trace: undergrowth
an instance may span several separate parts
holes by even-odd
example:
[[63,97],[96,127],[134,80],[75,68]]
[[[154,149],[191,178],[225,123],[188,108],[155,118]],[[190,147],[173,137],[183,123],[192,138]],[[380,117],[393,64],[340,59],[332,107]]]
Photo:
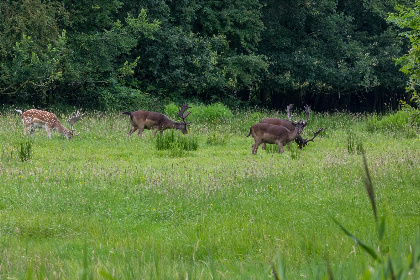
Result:
[[155,146],[157,150],[169,150],[172,157],[176,157],[183,156],[185,151],[196,151],[198,148],[198,141],[196,137],[192,135],[183,135],[180,133],[173,131],[175,130],[171,130],[164,133],[157,133],[155,141]]
[[400,111],[383,116],[379,116],[375,114],[366,121],[366,127],[369,132],[380,131],[387,131],[392,132],[396,134],[401,134],[406,137],[409,137],[413,138],[417,136],[420,130],[420,118],[417,118],[412,121],[410,119],[412,115],[411,113],[405,110],[398,110]]

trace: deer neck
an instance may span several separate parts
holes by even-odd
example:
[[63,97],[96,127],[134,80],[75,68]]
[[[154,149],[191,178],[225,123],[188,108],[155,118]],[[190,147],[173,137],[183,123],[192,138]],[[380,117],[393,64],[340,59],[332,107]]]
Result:
[[183,124],[178,122],[173,122],[172,126],[175,130],[176,129],[180,130],[181,129]]
[[290,141],[296,138],[298,134],[298,129],[296,126],[295,129],[289,132],[288,137],[289,135],[289,139]]

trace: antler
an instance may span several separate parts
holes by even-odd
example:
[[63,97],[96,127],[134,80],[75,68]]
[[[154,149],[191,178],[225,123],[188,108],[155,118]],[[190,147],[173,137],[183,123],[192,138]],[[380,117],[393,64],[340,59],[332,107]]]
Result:
[[306,120],[305,124],[307,124],[309,120],[310,112],[310,106],[306,105],[303,107],[305,108],[306,116]]
[[315,132],[313,137],[310,139],[303,139],[302,147],[303,146],[305,146],[309,144],[307,143],[314,140],[314,138],[325,128],[321,128],[316,132]]
[[[82,119],[82,117],[86,114],[80,114],[80,113],[78,110],[75,116],[74,113],[72,113],[68,120],[67,120],[70,126],[70,129],[73,133],[75,130],[73,128],[73,126],[77,121]],[[79,135],[80,133],[76,134],[74,135]]]
[[186,120],[187,116],[192,112],[185,112],[187,109],[192,108],[187,104],[186,104],[179,106],[179,108],[178,117],[182,119],[185,124],[186,122]]
[[292,123],[296,123],[297,122],[292,119],[291,109],[293,108],[293,104],[289,104],[291,105],[288,105],[286,110],[288,118]]

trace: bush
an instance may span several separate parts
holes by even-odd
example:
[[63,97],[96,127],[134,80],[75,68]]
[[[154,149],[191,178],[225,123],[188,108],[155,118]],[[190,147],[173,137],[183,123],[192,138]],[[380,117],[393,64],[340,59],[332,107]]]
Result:
[[[409,112],[400,110],[393,114],[387,115],[381,118],[375,115],[370,119],[366,123],[368,131],[372,131],[383,130],[383,131],[390,130],[405,130],[410,124],[410,116]],[[420,126],[420,120],[415,119],[415,125]]]
[[177,114],[179,110],[178,106],[173,103],[171,103],[165,106],[165,115],[166,115],[171,118],[173,118],[177,117]]
[[172,156],[176,157],[184,155],[184,151],[195,151],[198,147],[198,143],[197,139],[193,136],[189,136],[178,133],[171,129],[170,133],[166,133],[160,134],[160,133],[156,135],[155,146],[157,150],[169,150]]
[[31,159],[32,157],[32,143],[29,139],[27,142],[20,143],[20,150],[18,151],[19,155],[19,158],[21,162],[25,162]]
[[[220,103],[216,103],[209,105],[189,105],[192,107],[188,110],[192,113],[188,116],[188,120],[192,122],[197,121],[204,121],[208,122],[225,120],[231,118],[233,115],[230,109],[224,105]],[[177,114],[179,110],[177,105],[171,103],[165,107],[165,113],[168,117],[173,118],[177,117]]]

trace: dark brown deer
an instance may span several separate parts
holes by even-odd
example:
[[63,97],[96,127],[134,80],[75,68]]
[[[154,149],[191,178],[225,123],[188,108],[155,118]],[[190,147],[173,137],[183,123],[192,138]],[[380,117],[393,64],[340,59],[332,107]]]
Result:
[[67,120],[70,126],[70,130],[63,126],[55,115],[55,114],[45,111],[35,109],[31,109],[24,112],[20,110],[15,110],[22,115],[22,121],[25,127],[24,134],[25,136],[29,129],[31,137],[32,136],[36,128],[42,127],[46,129],[48,139],[51,138],[51,128],[56,130],[65,136],[68,141],[75,135],[79,135],[74,133],[75,131],[73,128],[74,123],[82,118],[84,114],[80,114],[78,110],[75,116],[73,113],[68,120]]
[[[291,111],[293,107],[293,104],[291,104],[286,108],[288,118],[289,120],[280,119],[274,118],[266,118],[261,121],[261,123],[265,123],[275,125],[281,126],[285,127],[290,130],[294,130],[296,124],[292,121],[291,116],[292,116]],[[305,138],[304,140],[300,134],[294,139],[297,144],[300,149],[306,145]],[[305,108],[306,117],[306,121],[302,121],[303,125],[303,128],[305,128],[309,120],[310,112],[310,108],[307,104],[304,108]],[[265,144],[263,144],[261,149],[265,150]],[[290,141],[288,144],[288,148],[290,149]]]
[[266,144],[264,143],[274,144],[278,145],[278,152],[283,153],[284,151],[283,146],[294,140],[297,136],[301,134],[304,127],[304,121],[296,121],[298,122],[291,121],[295,124],[293,130],[290,130],[283,126],[274,125],[265,123],[261,123],[255,124],[251,126],[250,131],[247,137],[251,135],[253,136],[255,142],[252,148],[252,154],[256,154],[258,148],[260,144]]
[[186,122],[187,116],[192,112],[186,112],[187,109],[192,108],[187,105],[180,105],[178,115],[184,122],[176,122],[171,120],[166,116],[162,114],[157,112],[143,111],[141,110],[133,112],[124,112],[121,114],[126,114],[130,116],[132,128],[128,133],[129,136],[137,130],[139,138],[142,138],[142,134],[144,129],[154,130],[153,135],[154,138],[156,134],[159,130],[162,134],[164,130],[169,129],[176,129],[180,130],[184,134],[188,134],[187,127],[190,124]]

